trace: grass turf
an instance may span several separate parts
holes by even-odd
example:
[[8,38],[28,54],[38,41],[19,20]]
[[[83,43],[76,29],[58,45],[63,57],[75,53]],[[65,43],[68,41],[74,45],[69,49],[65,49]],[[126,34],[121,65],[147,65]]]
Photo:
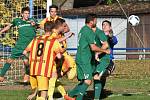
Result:
[[[107,85],[106,83],[104,94],[102,95],[102,99],[109,100],[149,100],[150,96],[150,74],[150,60],[130,60],[126,61],[115,61],[116,65],[116,69],[113,75],[107,79]],[[31,93],[31,91],[29,90],[0,90],[0,100],[26,100],[27,95]],[[70,81],[65,78],[64,78],[60,81],[63,81],[64,87],[65,85],[66,90],[70,90],[77,84],[77,80]],[[93,96],[93,93],[92,86],[90,86],[89,89],[88,94],[85,99],[86,100],[92,100],[88,98],[94,97]],[[57,97],[57,94],[54,96]]]

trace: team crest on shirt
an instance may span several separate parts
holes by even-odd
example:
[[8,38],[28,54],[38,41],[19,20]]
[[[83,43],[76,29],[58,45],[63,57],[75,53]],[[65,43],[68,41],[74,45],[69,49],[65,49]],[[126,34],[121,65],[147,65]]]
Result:
[[89,76],[89,74],[84,74],[84,78],[87,79]]

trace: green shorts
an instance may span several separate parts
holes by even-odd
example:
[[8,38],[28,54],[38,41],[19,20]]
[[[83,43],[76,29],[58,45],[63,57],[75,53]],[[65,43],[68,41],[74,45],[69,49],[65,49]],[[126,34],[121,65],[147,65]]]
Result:
[[23,55],[23,51],[25,50],[26,46],[27,45],[24,45],[16,44],[14,48],[12,48],[11,54],[10,58],[12,59],[16,59]]
[[17,40],[14,48],[12,49],[10,58],[15,59],[16,59],[23,55],[23,52],[32,40],[33,38],[34,37],[31,37],[27,38],[18,38],[18,40]]
[[108,59],[104,58],[106,59],[102,58],[97,66],[96,65],[95,73],[98,73],[103,74],[106,70],[110,63],[110,59]]
[[79,81],[84,80],[92,80],[92,77],[93,69],[91,64],[81,64],[77,63],[77,77]]

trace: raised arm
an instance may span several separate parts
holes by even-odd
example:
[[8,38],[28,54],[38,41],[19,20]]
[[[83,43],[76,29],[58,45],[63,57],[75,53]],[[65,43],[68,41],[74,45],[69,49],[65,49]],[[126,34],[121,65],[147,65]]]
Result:
[[90,44],[90,47],[92,51],[97,52],[103,52],[109,54],[110,54],[110,50],[107,50],[100,48],[94,44]]
[[71,32],[70,31],[67,35],[61,38],[57,39],[59,42],[65,41],[65,40],[69,38],[73,35],[75,34]]
[[9,23],[8,25],[1,30],[0,29],[0,34],[10,29],[12,25],[12,24]]

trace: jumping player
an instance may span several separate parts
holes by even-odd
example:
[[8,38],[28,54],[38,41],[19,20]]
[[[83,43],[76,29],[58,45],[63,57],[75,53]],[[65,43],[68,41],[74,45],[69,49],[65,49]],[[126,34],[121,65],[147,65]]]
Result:
[[110,75],[112,75],[110,74],[114,71],[115,67],[113,60],[114,59],[113,52],[114,44],[115,46],[118,42],[117,38],[115,38],[117,37],[113,35],[112,27],[111,26],[111,22],[107,20],[104,20],[102,23],[102,29],[106,36],[107,36],[107,40],[111,51],[110,58],[110,62],[107,68],[106,69],[105,73],[104,74],[101,79],[102,85],[102,93],[106,82],[106,78]]
[[[108,66],[110,62],[110,55],[105,53],[98,53],[98,64],[96,66],[94,73],[94,89],[95,93],[94,100],[99,100],[102,88],[102,80],[101,80],[104,73],[105,73],[106,69]],[[93,29],[93,30],[96,36],[95,38],[96,44],[97,46],[103,49],[109,49],[109,44],[108,46],[107,38],[103,31],[99,29],[96,27],[94,28]],[[96,54],[97,56],[97,53]],[[96,59],[97,61],[97,58]]]
[[[36,23],[35,19],[31,18],[29,18],[29,13],[30,9],[28,7],[24,7],[21,12],[22,18],[18,18],[14,19],[11,23],[0,31],[0,33],[2,33],[8,30],[12,27],[17,26],[18,28],[19,36],[14,48],[12,49],[10,58],[7,60],[3,67],[0,71],[0,81],[3,81],[4,80],[4,76],[8,69],[10,68],[11,64],[13,61],[21,56],[22,56],[22,54],[24,50],[27,46],[32,40],[36,35]],[[23,56],[22,58],[23,58],[26,69],[26,75],[25,77],[28,77],[29,73],[29,71],[27,69],[29,67],[27,62],[26,57]]]

